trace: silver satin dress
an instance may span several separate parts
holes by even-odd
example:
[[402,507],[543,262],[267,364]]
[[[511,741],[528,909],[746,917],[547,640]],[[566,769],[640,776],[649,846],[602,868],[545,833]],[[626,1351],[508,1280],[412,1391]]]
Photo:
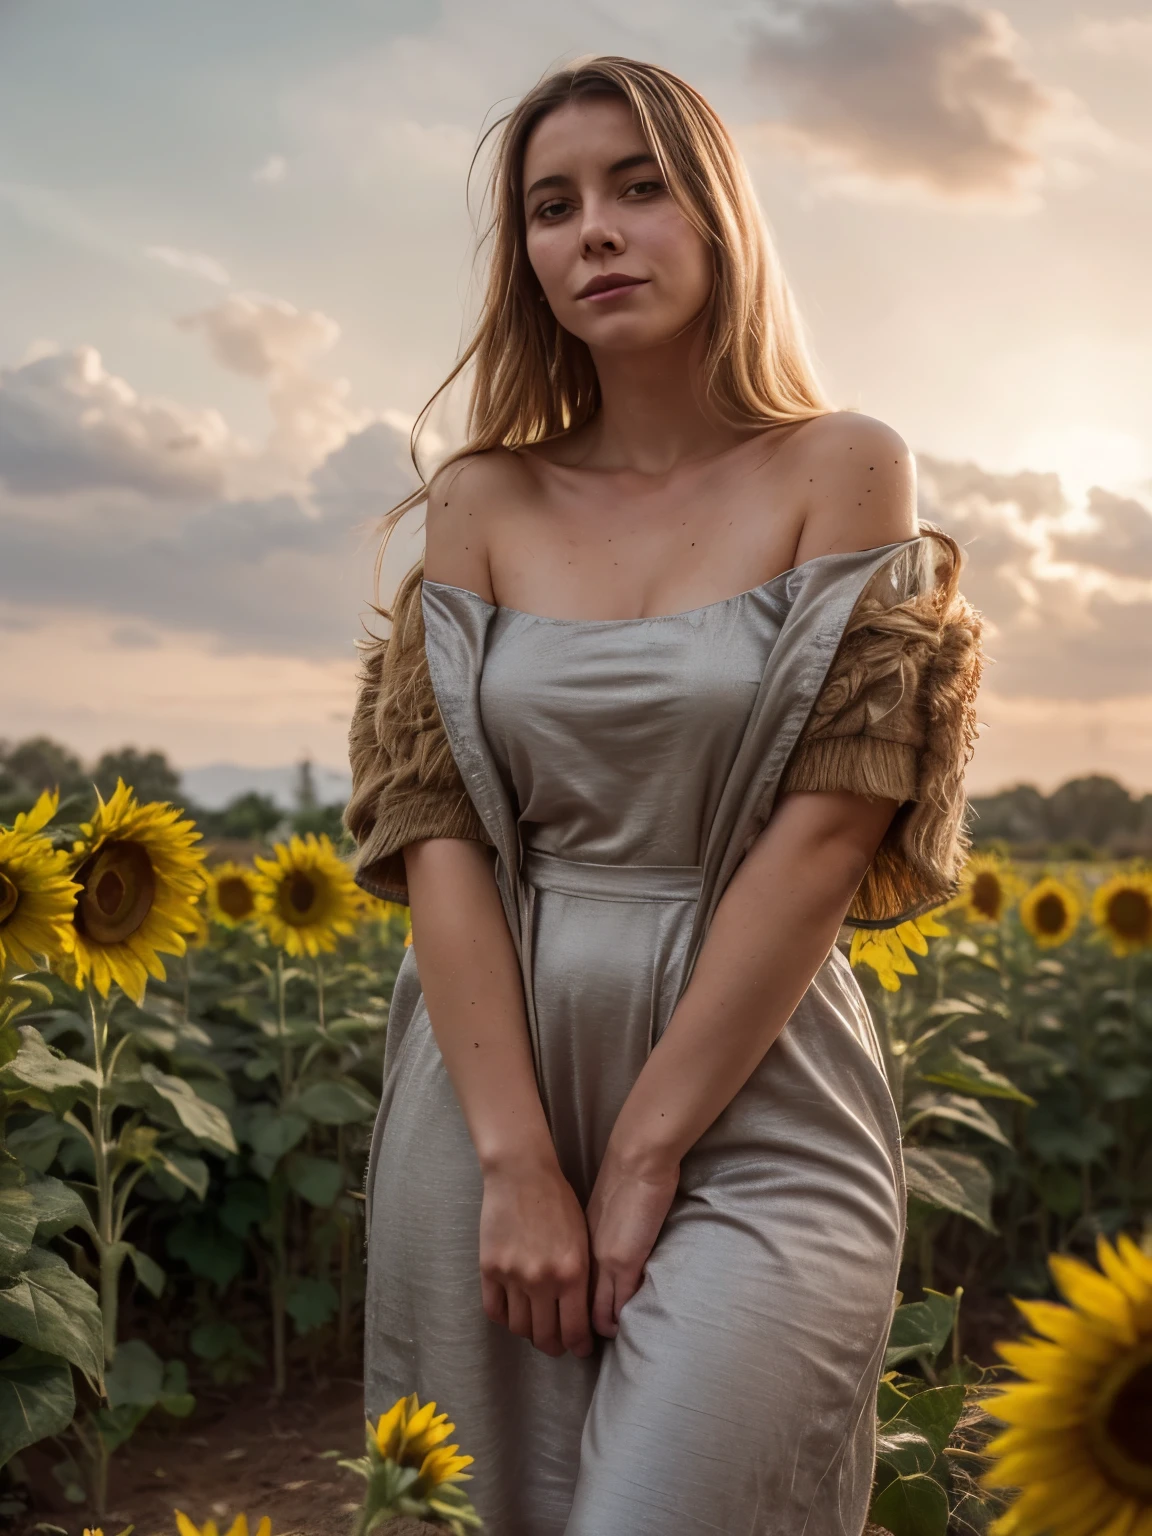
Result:
[[[744,1087],[684,1160],[678,1194],[616,1337],[588,1360],[548,1357],[484,1317],[477,1265],[482,1176],[430,1026],[411,949],[394,986],[380,1109],[367,1172],[366,1410],[373,1418],[411,1390],[447,1409],[475,1466],[469,1491],[493,1536],[861,1536],[874,1463],[874,1396],[892,1309],[903,1235],[904,1195],[899,1129],[867,1005],[842,951],[833,948],[781,1034]],[[873,550],[816,557],[755,589],[692,611],[645,620],[555,620],[491,605],[469,591],[425,580],[422,596],[430,674],[454,756],[496,850],[496,877],[520,959],[538,1080],[563,1172],[586,1201],[618,1110],[678,1002],[724,886],[761,825],[856,601],[872,576],[892,584],[896,601],[931,582],[932,540],[919,538]]]

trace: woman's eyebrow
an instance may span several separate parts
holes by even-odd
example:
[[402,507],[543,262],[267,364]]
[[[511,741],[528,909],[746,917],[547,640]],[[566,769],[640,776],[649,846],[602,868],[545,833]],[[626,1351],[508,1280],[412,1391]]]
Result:
[[[656,163],[656,157],[649,152],[642,152],[620,159],[608,167],[608,174],[613,175],[643,165]],[[559,186],[569,184],[572,178],[564,173],[556,173],[536,180],[525,192],[525,199],[542,188]]]

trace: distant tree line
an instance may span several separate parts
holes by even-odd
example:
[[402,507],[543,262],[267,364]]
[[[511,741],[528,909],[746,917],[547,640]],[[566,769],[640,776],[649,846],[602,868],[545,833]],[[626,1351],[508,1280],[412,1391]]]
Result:
[[218,810],[200,806],[182,792],[180,776],[161,751],[142,751],[130,745],[103,753],[94,763],[86,765],[78,755],[52,739],[41,735],[14,744],[0,739],[0,821],[11,822],[15,814],[30,807],[41,790],[60,787],[62,812],[73,822],[86,820],[96,807],[95,787],[106,800],[114,792],[119,776],[135,790],[140,801],[166,801],[183,807],[210,840],[264,841],[293,831],[327,833],[339,846],[344,835],[341,826],[342,803],[319,804],[312,765],[307,759],[297,765],[294,808],[286,811],[269,795],[253,791],[242,793]]
[[[11,821],[16,813],[29,807],[41,790],[59,785],[62,799],[73,798],[70,820],[85,820],[95,806],[94,785],[106,799],[114,791],[118,776],[133,787],[141,800],[162,800],[182,805],[212,840],[263,841],[290,831],[326,833],[340,846],[342,803],[319,804],[312,764],[306,759],[297,765],[294,808],[287,812],[270,796],[252,790],[238,795],[221,809],[201,808],[181,793],[180,776],[162,752],[126,747],[103,753],[94,764],[86,765],[74,752],[47,737],[35,737],[15,744],[0,740],[0,821]],[[976,848],[1001,847],[1020,857],[1094,858],[1152,855],[1152,793],[1134,797],[1120,782],[1103,774],[1072,779],[1047,796],[1032,785],[1021,784],[993,795],[973,797],[969,803],[969,825]]]
[[969,825],[976,848],[1001,846],[1018,857],[1117,858],[1152,854],[1152,793],[1134,797],[1120,782],[1106,775],[1090,775],[1070,780],[1046,796],[1033,785],[1023,783],[990,796],[972,797],[969,802]]

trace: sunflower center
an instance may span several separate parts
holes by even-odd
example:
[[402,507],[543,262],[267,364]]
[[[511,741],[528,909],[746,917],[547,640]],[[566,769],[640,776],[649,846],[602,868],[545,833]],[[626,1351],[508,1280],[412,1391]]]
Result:
[[1115,932],[1124,939],[1141,942],[1147,941],[1152,935],[1152,903],[1143,891],[1129,888],[1118,891],[1108,903],[1108,922]]
[[990,920],[998,920],[1003,902],[1003,893],[1001,881],[997,875],[991,871],[982,871],[976,875],[971,888],[970,898],[973,908],[982,916]]
[[1034,919],[1038,930],[1045,935],[1059,934],[1064,928],[1066,920],[1066,911],[1064,902],[1059,895],[1051,892],[1041,897],[1034,905]]
[[286,921],[297,925],[305,923],[312,913],[320,894],[316,883],[308,872],[299,869],[291,871],[282,885],[282,911]]
[[109,841],[80,865],[73,877],[83,888],[78,899],[75,919],[77,928],[84,937],[96,943],[108,945],[122,942],[140,929],[152,908],[156,890],[155,873],[146,848],[132,841]]
[[4,923],[14,912],[19,901],[20,893],[19,889],[4,871],[0,869],[0,924]]
[[1118,1488],[1143,1500],[1152,1495],[1152,1345],[1151,1341],[1119,1360],[1102,1382],[1089,1423],[1095,1455],[1102,1468]]
[[238,876],[227,876],[218,881],[216,894],[220,907],[230,918],[241,920],[251,915],[255,904],[251,888],[246,880]]

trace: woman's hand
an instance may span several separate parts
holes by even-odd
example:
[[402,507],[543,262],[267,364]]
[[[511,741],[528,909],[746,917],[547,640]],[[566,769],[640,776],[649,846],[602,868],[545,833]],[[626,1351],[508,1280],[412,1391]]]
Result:
[[621,1309],[640,1287],[643,1271],[676,1194],[679,1180],[679,1165],[655,1166],[639,1170],[627,1169],[608,1146],[586,1211],[592,1258],[593,1287],[592,1324],[598,1334],[613,1338],[617,1333]]
[[538,1159],[519,1159],[505,1167],[485,1172],[480,1228],[480,1265],[484,1312],[494,1322],[500,1323],[555,1358],[568,1351],[585,1358],[593,1349],[588,1307],[589,1263],[588,1233],[583,1210],[552,1154]]

